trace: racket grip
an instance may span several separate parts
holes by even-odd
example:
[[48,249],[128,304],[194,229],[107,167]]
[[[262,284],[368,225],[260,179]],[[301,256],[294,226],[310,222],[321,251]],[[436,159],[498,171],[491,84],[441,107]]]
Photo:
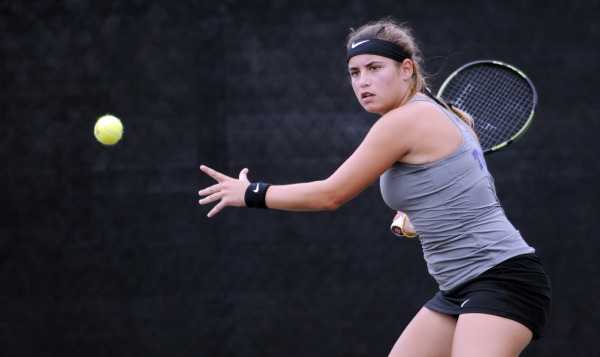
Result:
[[402,215],[391,224],[390,228],[392,232],[396,235],[400,237],[404,237],[411,238],[415,237],[419,234],[411,235],[406,235],[403,229],[406,219],[407,215]]

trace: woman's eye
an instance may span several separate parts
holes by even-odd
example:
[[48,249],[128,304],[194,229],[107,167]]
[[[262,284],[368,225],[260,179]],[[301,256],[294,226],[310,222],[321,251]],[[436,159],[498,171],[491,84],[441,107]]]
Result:
[[351,77],[356,77],[358,75],[358,71],[351,71],[350,74]]
[[369,68],[373,71],[376,71],[380,69],[380,67],[378,66],[371,66],[371,68]]

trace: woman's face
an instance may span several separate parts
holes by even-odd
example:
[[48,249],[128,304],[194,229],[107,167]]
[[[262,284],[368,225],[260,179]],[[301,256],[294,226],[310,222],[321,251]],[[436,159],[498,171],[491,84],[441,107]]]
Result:
[[400,67],[397,62],[386,57],[375,55],[363,54],[352,57],[349,61],[348,68],[353,89],[360,104],[369,112],[376,113],[382,115],[404,104],[410,91],[410,87],[412,75],[412,62],[409,60],[405,60]]

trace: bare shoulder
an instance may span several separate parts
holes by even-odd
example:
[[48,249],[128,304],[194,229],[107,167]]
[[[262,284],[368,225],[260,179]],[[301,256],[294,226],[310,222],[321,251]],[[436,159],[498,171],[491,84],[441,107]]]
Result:
[[405,152],[400,161],[412,164],[421,164],[438,160],[448,155],[458,147],[462,141],[462,135],[460,130],[456,125],[439,106],[427,101],[413,101],[388,113],[380,119],[381,131],[394,132],[403,143]]
[[428,116],[431,108],[412,102],[408,104],[395,109],[380,117],[372,127],[364,141],[365,147],[375,148],[379,154],[390,154],[394,161],[400,161],[403,157],[412,152],[419,146],[419,142],[427,131],[428,126],[423,119]]
[[391,111],[386,114],[379,119],[377,125],[384,126],[386,129],[395,128],[407,133],[416,132],[420,130],[434,130],[439,126],[440,122],[445,116],[442,110],[435,104],[425,101],[413,101]]

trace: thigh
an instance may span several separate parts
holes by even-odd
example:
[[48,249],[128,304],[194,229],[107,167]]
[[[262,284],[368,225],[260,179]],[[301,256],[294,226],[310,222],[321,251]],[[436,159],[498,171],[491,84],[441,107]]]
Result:
[[471,356],[502,357],[515,357],[519,355],[532,339],[532,334],[531,330],[522,324],[513,320],[503,317],[479,313],[467,313],[460,315],[457,322],[452,349],[452,356],[456,356],[467,357]]
[[389,355],[389,357],[400,357],[404,356],[417,357],[423,356],[432,357],[449,357],[452,346],[453,338],[457,320],[455,317],[439,313],[423,307],[408,325],[400,336]]

